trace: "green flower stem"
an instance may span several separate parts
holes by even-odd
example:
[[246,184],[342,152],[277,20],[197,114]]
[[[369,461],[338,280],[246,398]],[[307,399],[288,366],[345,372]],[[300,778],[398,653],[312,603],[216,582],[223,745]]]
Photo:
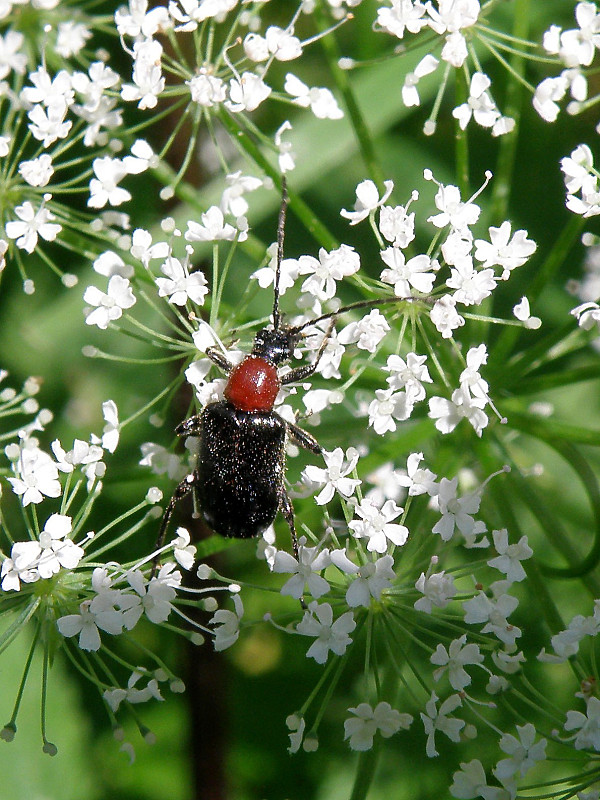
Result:
[[[600,561],[600,489],[596,475],[588,460],[584,458],[578,449],[567,439],[558,439],[549,437],[544,440],[563,457],[577,474],[588,497],[594,517],[594,540],[590,551],[583,559],[579,559],[568,567],[562,568],[541,564],[539,569],[546,574],[565,578],[569,577],[590,578],[588,585],[596,598],[600,589],[600,581],[591,574]],[[546,534],[553,539],[554,543],[562,550],[566,541],[566,537],[557,533],[555,514],[546,512],[546,519],[543,527]],[[527,487],[526,492],[522,492],[531,505],[534,499],[531,493],[531,487]]]
[[[511,117],[515,120],[515,129],[513,133],[500,137],[500,145],[492,192],[491,216],[492,224],[497,225],[508,217],[508,206],[516,156],[523,89],[522,81],[516,76],[524,77],[525,61],[523,55],[515,53],[510,61],[512,75],[507,82],[504,104],[505,115]],[[517,0],[513,12],[514,16],[513,35],[520,40],[527,40],[530,23],[530,0]]]
[[[462,129],[457,118],[455,122],[455,148],[456,170],[456,178],[462,197],[466,199],[470,195],[469,162],[469,142],[467,129]],[[468,98],[468,80],[465,72],[456,69],[455,74],[455,99],[456,107],[466,102]]]
[[[337,87],[343,98],[362,158],[370,177],[379,187],[383,186],[384,175],[380,165],[373,139],[357,100],[349,79],[348,72],[340,68],[339,61],[342,54],[334,33],[331,32],[321,38],[320,42],[328,60],[331,72]],[[322,32],[331,26],[321,9],[317,9],[315,15],[319,27]]]

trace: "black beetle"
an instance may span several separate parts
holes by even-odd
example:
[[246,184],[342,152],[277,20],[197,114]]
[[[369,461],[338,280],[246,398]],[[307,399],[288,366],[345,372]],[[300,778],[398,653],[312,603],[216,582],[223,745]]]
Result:
[[[272,327],[261,329],[255,336],[252,352],[235,367],[219,349],[207,348],[206,355],[229,376],[222,400],[208,404],[200,413],[185,420],[176,427],[179,436],[195,436],[200,439],[196,468],[179,483],[164,513],[158,536],[157,549],[162,545],[169,521],[179,500],[193,491],[197,499],[200,514],[212,530],[226,537],[247,538],[258,536],[271,525],[280,510],[289,526],[295,555],[299,556],[292,504],[285,487],[285,449],[287,440],[317,454],[322,454],[322,448],[312,435],[284,419],[273,408],[280,386],[304,380],[313,374],[325,349],[337,315],[351,309],[400,301],[397,297],[359,301],[295,327],[283,324],[279,308],[279,287],[287,203],[286,185],[283,179],[281,208],[279,213]],[[290,361],[305,327],[326,319],[333,319],[313,363],[293,368],[282,376],[278,375],[278,366]]]

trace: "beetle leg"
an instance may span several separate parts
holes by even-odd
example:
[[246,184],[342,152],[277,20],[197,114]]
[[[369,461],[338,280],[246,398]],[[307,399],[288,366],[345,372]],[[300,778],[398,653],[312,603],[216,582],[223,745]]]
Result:
[[295,527],[293,506],[285,487],[281,486],[280,503],[280,510],[289,527],[292,540],[292,544],[295,558],[299,560],[298,538]]
[[234,366],[224,354],[220,350],[215,347],[208,347],[205,352],[205,355],[224,372],[228,374],[233,370]]
[[202,413],[191,417],[181,422],[175,429],[176,434],[179,436],[199,436],[202,431]]
[[306,365],[295,368],[281,377],[281,384],[286,385],[290,383],[300,382],[309,377],[316,371],[320,360],[326,348],[335,324],[335,318],[332,318],[317,353],[315,361],[311,364]]
[[298,426],[286,420],[287,429],[291,439],[295,444],[318,454],[322,453],[323,449],[316,439],[310,434]]
[[[198,481],[198,475],[196,471],[186,476],[177,486],[164,512],[154,550],[158,550],[163,546],[169,522],[177,504],[182,499],[191,491],[193,490]],[[153,567],[152,574],[154,574],[157,566],[159,555],[157,554],[153,562]]]

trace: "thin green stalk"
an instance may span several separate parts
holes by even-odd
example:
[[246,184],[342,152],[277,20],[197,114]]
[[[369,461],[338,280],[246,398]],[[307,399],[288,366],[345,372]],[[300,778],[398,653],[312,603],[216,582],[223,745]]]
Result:
[[[510,61],[512,74],[507,83],[506,94],[504,104],[505,115],[511,117],[515,120],[515,128],[513,133],[500,137],[500,145],[492,193],[492,223],[498,225],[506,219],[517,148],[523,89],[522,82],[513,76],[524,76],[525,60],[521,54],[514,54]],[[517,0],[513,12],[514,16],[513,35],[520,40],[526,40],[530,23],[530,0]]]
[[[320,42],[328,60],[331,72],[337,87],[343,97],[350,121],[355,134],[359,149],[369,175],[378,186],[383,186],[384,175],[380,165],[373,139],[357,100],[349,79],[348,72],[340,68],[339,61],[342,54],[334,33],[331,32],[321,38]],[[321,9],[316,17],[321,32],[331,26]]]
[[[467,128],[462,129],[458,119],[455,122],[455,144],[456,176],[457,182],[461,192],[462,197],[466,198],[470,195],[469,162],[469,145]],[[460,70],[456,70],[455,75],[455,102],[457,106],[467,102],[469,89],[468,89],[466,73]]]

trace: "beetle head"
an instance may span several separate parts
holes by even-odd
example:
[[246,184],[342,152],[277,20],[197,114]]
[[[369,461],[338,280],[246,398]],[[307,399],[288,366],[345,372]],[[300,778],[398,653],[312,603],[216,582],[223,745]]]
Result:
[[264,328],[257,332],[254,342],[252,351],[252,355],[263,358],[268,361],[276,365],[282,364],[291,360],[293,356],[294,350],[301,338],[301,334],[297,328],[292,328],[285,326],[281,326],[277,329]]

